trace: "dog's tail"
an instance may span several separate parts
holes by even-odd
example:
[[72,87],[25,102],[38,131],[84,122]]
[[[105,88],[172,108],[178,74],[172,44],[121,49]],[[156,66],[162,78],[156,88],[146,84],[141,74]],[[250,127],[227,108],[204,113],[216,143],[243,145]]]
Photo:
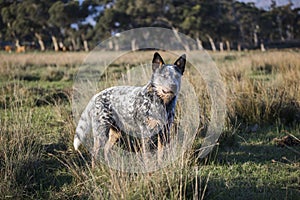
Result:
[[91,110],[93,105],[93,101],[90,101],[85,109],[81,115],[81,116],[76,129],[75,134],[74,140],[73,144],[76,151],[77,151],[80,145],[84,140],[85,142],[86,137],[89,133],[91,130],[91,122],[90,112]]

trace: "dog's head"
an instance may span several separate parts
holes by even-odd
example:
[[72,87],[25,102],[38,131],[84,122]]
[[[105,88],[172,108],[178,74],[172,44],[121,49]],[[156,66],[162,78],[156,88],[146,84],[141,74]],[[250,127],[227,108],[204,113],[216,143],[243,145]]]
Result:
[[161,56],[156,52],[154,55],[152,62],[152,66],[153,72],[152,76],[151,83],[154,88],[154,89],[157,94],[164,102],[166,104],[172,100],[179,93],[181,82],[181,78],[184,72],[186,60],[186,58],[185,54],[178,58],[173,65],[171,64],[165,64]]

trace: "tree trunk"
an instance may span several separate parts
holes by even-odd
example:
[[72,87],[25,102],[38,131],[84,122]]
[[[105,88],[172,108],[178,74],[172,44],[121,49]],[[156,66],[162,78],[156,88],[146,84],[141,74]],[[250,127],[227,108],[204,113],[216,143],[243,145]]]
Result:
[[109,50],[113,50],[113,44],[112,40],[109,40],[108,45]]
[[135,51],[136,49],[136,39],[132,39],[134,40],[131,40],[131,47],[132,51]]
[[83,40],[84,51],[85,50],[87,53],[89,50],[88,44],[87,40]]
[[81,48],[81,41],[79,37],[76,37],[76,51],[80,50]]
[[286,35],[286,39],[289,40],[293,40],[294,38],[294,33],[293,26],[292,26],[288,24],[287,26]]
[[72,38],[71,41],[74,52],[75,51],[77,50],[76,43],[74,38]]
[[254,30],[253,37],[255,47],[259,46],[258,45],[258,38],[256,30],[255,32]]
[[40,48],[41,51],[45,51],[45,47],[44,43],[42,39],[42,37],[39,33],[35,33],[35,37],[39,40],[38,41]]
[[278,26],[278,30],[281,40],[284,41],[285,40],[283,36],[283,35],[282,20],[280,16],[278,15],[277,14],[276,19]]
[[[119,51],[120,47],[119,49],[119,40],[118,39],[114,39],[114,49],[115,51]],[[138,49],[138,48],[135,43],[135,48]]]
[[81,36],[81,38],[83,42],[83,46],[85,51],[88,52],[89,50],[88,42],[86,38],[84,33],[82,33]]
[[16,39],[15,43],[16,49],[16,53],[20,53],[25,52],[26,48],[25,50],[25,46],[21,46],[18,39]]
[[266,51],[265,47],[264,46],[263,42],[261,42],[260,47],[262,52]]
[[197,46],[199,50],[203,50],[204,49],[202,43],[202,41],[198,38],[196,38]]
[[65,51],[67,50],[65,44],[64,46],[63,41],[62,43],[60,40],[59,45],[60,50]]
[[189,44],[184,44],[184,43],[178,34],[178,30],[177,32],[176,28],[172,27],[173,32],[178,41],[181,43],[186,51],[190,51],[190,49],[188,45]]
[[20,45],[18,38],[17,40],[16,38],[15,45],[17,48],[21,46]]
[[240,53],[241,49],[241,45],[242,44],[238,43],[237,48],[237,49]]
[[227,51],[230,51],[231,50],[230,45],[230,43],[227,39],[226,41],[226,45]]
[[223,42],[220,42],[219,47],[220,45],[220,51],[223,52],[224,50],[223,45],[224,47]]
[[209,36],[211,35],[206,34],[207,38],[208,38],[211,45],[212,51],[215,52],[216,50],[216,49],[213,39]]
[[51,37],[53,43],[54,49],[55,51],[59,51],[59,48],[57,40],[55,36],[51,36]]

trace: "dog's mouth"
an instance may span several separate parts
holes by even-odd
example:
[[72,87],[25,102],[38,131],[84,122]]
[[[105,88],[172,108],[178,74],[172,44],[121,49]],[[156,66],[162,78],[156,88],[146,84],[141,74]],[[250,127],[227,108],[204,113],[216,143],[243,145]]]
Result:
[[162,89],[163,94],[166,94],[171,95],[175,93],[172,91]]

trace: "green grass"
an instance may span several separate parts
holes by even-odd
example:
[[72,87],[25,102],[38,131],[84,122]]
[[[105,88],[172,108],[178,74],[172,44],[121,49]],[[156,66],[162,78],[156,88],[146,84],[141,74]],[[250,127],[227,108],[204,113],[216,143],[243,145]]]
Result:
[[[192,149],[185,153],[180,159],[164,169],[148,174],[130,174],[112,170],[100,163],[95,170],[90,168],[90,155],[83,150],[83,157],[73,150],[72,142],[76,125],[73,120],[70,101],[74,76],[81,62],[79,58],[84,58],[85,54],[57,54],[49,53],[32,55],[28,53],[23,55],[1,54],[2,59],[0,66],[0,199],[148,199],[297,199],[300,195],[300,146],[278,146],[274,139],[283,137],[290,134],[300,139],[300,69],[299,52],[269,52],[218,53],[212,54],[227,84],[227,99],[228,113],[227,122],[217,147],[206,158],[198,159],[198,150],[201,146],[202,134],[198,134]],[[208,123],[210,104],[203,81],[187,71],[185,75],[196,85],[197,92],[201,94],[199,103],[203,109],[200,114],[204,119],[203,124]],[[131,66],[139,62],[137,60],[125,59],[119,68],[114,65],[113,70],[118,78],[126,68],[126,62]],[[150,52],[140,52],[141,59],[145,55],[151,58]]]

